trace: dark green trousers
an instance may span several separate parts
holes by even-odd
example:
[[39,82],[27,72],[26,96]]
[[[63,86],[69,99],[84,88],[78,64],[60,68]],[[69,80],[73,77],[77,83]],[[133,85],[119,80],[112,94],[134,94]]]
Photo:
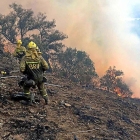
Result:
[[[47,95],[47,91],[46,90],[43,82],[39,83],[38,82],[37,86],[39,90],[41,95],[44,97],[48,96]],[[30,89],[31,87],[24,85],[23,88],[24,92],[28,99],[29,97],[30,99]]]

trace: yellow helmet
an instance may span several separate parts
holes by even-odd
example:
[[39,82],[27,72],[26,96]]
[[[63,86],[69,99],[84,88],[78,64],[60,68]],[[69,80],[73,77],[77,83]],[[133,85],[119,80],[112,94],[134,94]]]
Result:
[[38,54],[41,55],[43,53],[39,51]]
[[23,41],[19,40],[18,39],[17,44],[22,44],[22,42]]
[[37,45],[36,48],[37,51],[39,49]]
[[35,48],[36,50],[36,45],[32,40],[28,45],[27,47],[30,48]]
[[5,71],[1,71],[1,74],[6,74],[6,72]]

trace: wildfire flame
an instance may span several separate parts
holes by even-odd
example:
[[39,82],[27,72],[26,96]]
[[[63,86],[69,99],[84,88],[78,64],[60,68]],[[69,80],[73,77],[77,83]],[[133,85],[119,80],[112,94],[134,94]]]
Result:
[[[123,77],[123,75],[116,76],[119,75],[115,72],[117,72],[113,67],[113,70],[110,66],[110,68],[107,72],[107,77],[104,78],[107,78],[108,82],[111,82],[110,83],[109,85],[107,85],[108,83],[107,84],[104,80],[104,83],[100,83],[100,81],[97,82],[99,83],[95,85],[100,85],[99,88],[100,89],[111,92],[111,93],[115,93],[119,96],[124,97],[130,97],[130,92],[125,90],[122,88],[118,86],[118,81],[121,81]],[[113,87],[107,87],[110,86],[111,83],[111,85]]]
[[121,91],[120,93],[120,88],[119,87],[115,87],[114,91],[116,92],[118,96],[122,96]]
[[6,45],[8,46],[4,46],[4,52],[10,52],[8,53],[13,54],[15,49],[13,46]]
[[[114,84],[118,83],[117,82],[117,78],[118,79],[122,78],[122,74],[121,76],[116,76],[115,74],[115,70],[111,69],[110,68],[110,73],[111,79],[112,79]],[[116,92],[118,96],[125,97],[125,94],[124,96],[122,92],[121,94],[121,89],[119,87],[115,87],[114,90],[115,94]]]

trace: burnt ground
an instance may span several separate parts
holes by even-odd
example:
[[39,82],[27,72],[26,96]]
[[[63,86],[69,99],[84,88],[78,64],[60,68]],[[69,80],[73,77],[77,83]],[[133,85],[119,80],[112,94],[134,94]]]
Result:
[[[5,79],[1,79],[0,84],[0,139],[3,140],[74,140],[74,138],[80,140],[140,140],[140,99],[124,98],[120,97],[116,94],[110,93],[97,89],[91,89],[83,88],[80,86],[70,82],[66,79],[61,78],[57,78],[50,74],[46,72],[46,76],[48,80],[48,83],[53,84],[60,85],[63,87],[56,87],[45,85],[48,92],[50,102],[49,105],[45,105],[44,101],[38,93],[37,89],[33,90],[37,103],[31,106],[22,104],[21,101],[15,101],[11,100],[10,96],[23,90],[18,86],[17,82],[18,80],[14,78]],[[14,73],[11,75],[22,75],[19,73]]]

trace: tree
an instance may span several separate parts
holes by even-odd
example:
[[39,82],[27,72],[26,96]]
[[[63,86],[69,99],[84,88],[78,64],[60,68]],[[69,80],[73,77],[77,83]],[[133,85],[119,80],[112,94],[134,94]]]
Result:
[[4,44],[3,43],[4,41],[2,37],[0,35],[0,54],[3,54],[3,50]]
[[2,15],[0,15],[0,35],[3,35],[6,39],[7,40],[14,44],[16,40],[17,33],[16,30],[17,28],[15,24],[16,24],[16,19],[15,15],[12,14],[14,13],[10,13],[10,14],[6,16]]
[[131,90],[130,90],[128,86],[122,79],[122,76],[125,74],[120,70],[116,70],[116,69],[115,65],[112,69],[112,67],[108,67],[110,68],[106,71],[106,74],[102,77],[100,79],[100,86],[102,87],[106,87],[108,92],[110,91],[112,92],[116,92],[119,96],[123,96],[128,97],[132,95],[133,94]]
[[47,16],[41,13],[39,13],[36,18],[35,21],[38,32],[39,30],[39,35],[34,35],[32,36],[35,41],[36,39],[39,45],[40,45],[41,51],[47,51],[52,50],[56,52],[56,53],[60,51],[64,46],[60,41],[61,41],[68,37],[67,36],[61,32],[57,30],[53,29],[56,27],[55,22],[55,20],[49,21],[46,20]]
[[[55,24],[55,20],[49,21],[47,19],[46,15],[42,13],[38,13],[38,15],[36,16],[34,16],[34,11],[33,13],[32,9],[24,9],[22,6],[15,3],[13,3],[9,6],[12,10],[7,16],[1,15],[0,16],[0,35],[3,35],[7,41],[9,41],[14,44],[15,44],[18,38],[19,38],[23,41],[23,45],[25,45],[25,46],[32,40],[39,46],[42,52],[51,51],[52,51],[53,49],[54,53],[58,53],[64,46],[61,42],[63,40],[68,37],[66,35],[55,29],[56,25]],[[35,31],[37,31],[39,32],[35,34]]]
[[120,88],[119,89],[119,94],[118,92],[119,96],[126,97],[130,97],[134,94],[133,93],[125,82],[122,81],[122,79],[117,79],[117,82],[116,87]]
[[92,78],[95,76],[97,76],[97,73],[96,75],[94,64],[86,53],[87,52],[81,51],[77,51],[76,49],[68,48],[65,50],[58,54],[58,63],[56,63],[55,68],[55,72],[62,76],[66,77],[72,81],[77,82],[81,84],[87,84],[92,82]]
[[33,15],[34,14],[32,10],[30,9],[23,9],[22,6],[15,3],[14,3],[10,5],[10,9],[11,7],[13,11],[9,14],[12,14],[16,19],[16,25],[17,31],[16,29],[17,35],[20,35],[21,39],[21,41],[26,34],[27,36],[27,32],[28,32],[32,30],[36,29],[36,26],[35,21]]
[[103,77],[102,76],[100,80],[101,86],[107,87],[108,92],[109,91],[113,91],[116,83],[116,76],[122,76],[123,74],[123,72],[119,70],[115,70],[117,69],[115,67],[111,68],[113,67],[109,67],[109,68],[106,72],[106,73]]

